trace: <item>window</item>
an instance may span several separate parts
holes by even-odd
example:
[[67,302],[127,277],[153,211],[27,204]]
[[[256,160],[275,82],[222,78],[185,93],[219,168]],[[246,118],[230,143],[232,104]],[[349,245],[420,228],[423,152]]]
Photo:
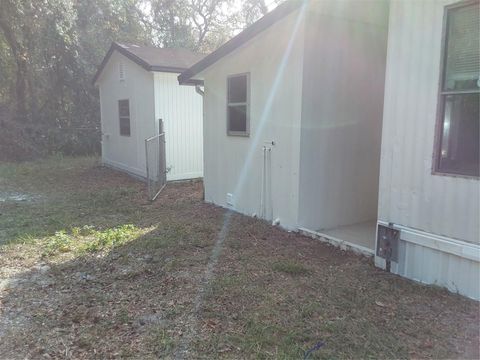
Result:
[[465,2],[446,8],[442,66],[442,75],[439,98],[438,129],[434,160],[434,172],[479,177],[480,129],[479,123],[480,71],[479,33],[480,23],[479,13],[480,9],[478,0]]
[[227,131],[228,135],[248,136],[249,134],[249,74],[242,74],[240,75],[235,75],[228,77],[227,82]]
[[118,103],[119,115],[120,135],[125,136],[130,136],[130,115],[129,104],[129,100],[119,100]]
[[121,62],[120,60],[119,65],[119,79],[120,81],[124,81],[126,77],[125,65],[122,60]]

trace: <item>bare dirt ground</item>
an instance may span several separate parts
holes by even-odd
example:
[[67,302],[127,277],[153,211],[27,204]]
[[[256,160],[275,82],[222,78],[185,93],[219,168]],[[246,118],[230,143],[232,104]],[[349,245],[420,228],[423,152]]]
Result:
[[56,158],[36,163],[0,164],[0,252],[0,359],[49,358],[89,359],[94,358],[229,358],[291,359],[372,358],[479,358],[479,304],[441,289],[417,284],[374,268],[370,259],[349,253],[297,234],[287,232],[258,220],[235,214],[202,202],[202,182],[170,183],[154,203],[147,203],[144,184],[98,165],[93,158]]

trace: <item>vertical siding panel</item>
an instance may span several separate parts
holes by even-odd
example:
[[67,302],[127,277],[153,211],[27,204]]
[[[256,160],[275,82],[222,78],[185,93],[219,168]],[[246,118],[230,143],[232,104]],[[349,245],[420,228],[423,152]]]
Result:
[[159,90],[156,102],[158,116],[164,120],[166,136],[166,144],[167,166],[172,168],[167,175],[167,180],[174,180],[203,177],[203,146],[201,140],[203,136],[202,130],[203,126],[203,101],[192,86],[182,86],[178,85],[177,74],[167,73],[156,73],[156,85]]

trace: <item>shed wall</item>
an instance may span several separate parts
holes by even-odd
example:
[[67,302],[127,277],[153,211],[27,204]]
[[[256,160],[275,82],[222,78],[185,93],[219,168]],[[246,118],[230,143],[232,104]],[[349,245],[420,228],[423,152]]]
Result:
[[[102,139],[102,162],[106,164],[129,172],[142,177],[146,177],[145,162],[145,149],[144,140],[154,134],[154,118],[153,74],[145,70],[118,52],[114,52],[98,80],[100,95]],[[120,135],[118,107],[118,100],[130,99],[130,119],[131,133],[129,137]],[[124,81],[119,81],[119,63],[121,59],[125,65],[126,77]]]
[[167,180],[174,180],[198,178],[203,177],[203,100],[201,96],[197,94],[193,86],[179,86],[177,78],[178,74],[156,72],[154,75],[155,97],[155,120],[163,119],[164,125],[166,146],[167,176]]
[[[205,96],[204,100],[205,112],[204,137],[205,174],[204,179],[206,200],[225,207],[230,206],[245,214],[260,214],[260,208],[262,188],[263,146],[269,142],[275,141],[271,154],[271,162],[267,166],[271,175],[268,187],[272,195],[266,218],[273,219],[279,218],[282,226],[292,228],[297,226],[299,150],[302,82],[303,50],[303,10],[298,10],[287,16],[205,71]],[[226,96],[227,75],[250,72],[250,137],[227,136],[226,120]],[[227,205],[227,193],[232,194],[231,205]]]

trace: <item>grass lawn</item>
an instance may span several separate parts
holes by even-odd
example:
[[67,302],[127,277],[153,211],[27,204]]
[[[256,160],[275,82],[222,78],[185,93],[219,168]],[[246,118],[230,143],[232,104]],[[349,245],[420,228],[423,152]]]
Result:
[[352,254],[295,233],[289,233],[259,220],[242,216],[202,202],[202,185],[200,181],[169,184],[154,203],[146,202],[145,185],[127,176],[99,166],[95,158],[53,158],[38,163],[0,164],[0,358],[143,358],[216,358],[303,359],[308,349],[317,348],[306,356],[310,359],[354,358],[479,358],[479,304],[439,288],[423,286],[376,269],[370,259]]

